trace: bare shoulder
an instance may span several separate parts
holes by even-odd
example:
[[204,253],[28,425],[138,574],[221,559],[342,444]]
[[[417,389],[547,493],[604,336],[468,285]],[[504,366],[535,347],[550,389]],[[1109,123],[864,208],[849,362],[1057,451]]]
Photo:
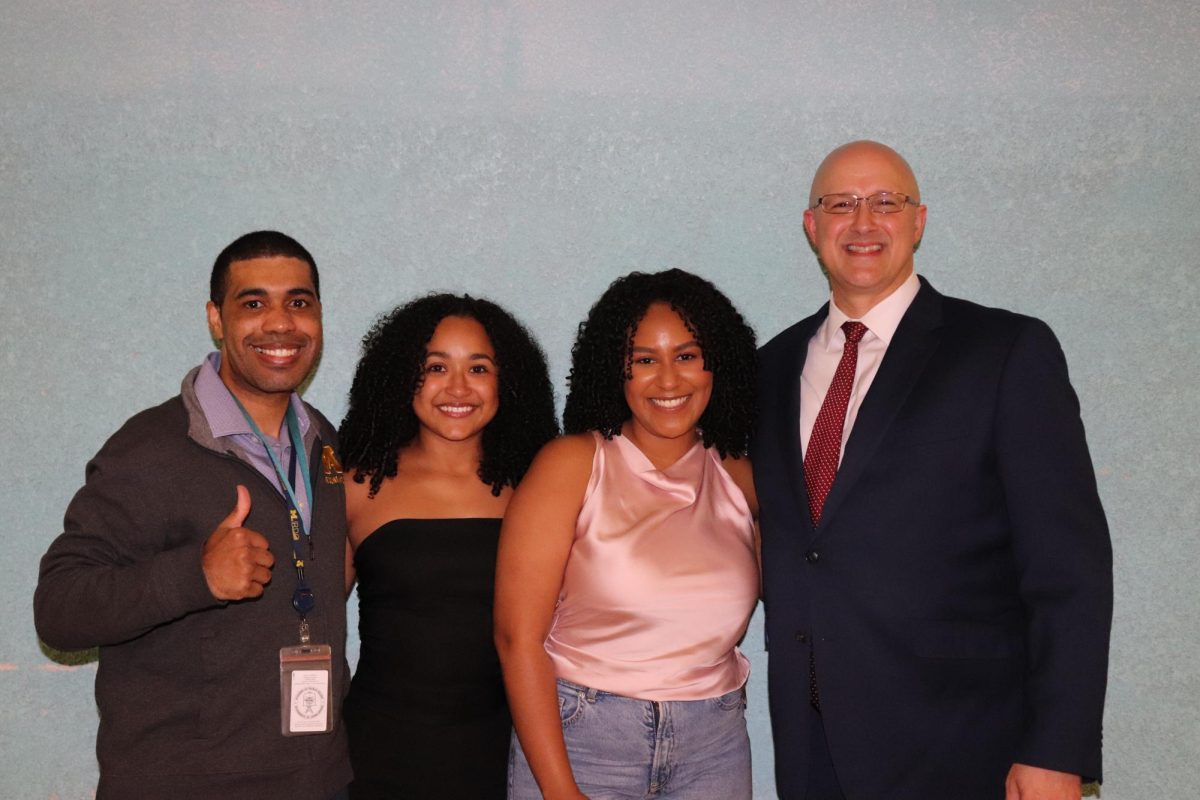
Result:
[[537,459],[548,458],[559,460],[577,460],[582,458],[590,462],[596,449],[595,436],[590,432],[562,435],[548,442],[539,452]]
[[558,437],[542,447],[519,485],[509,506],[505,519],[522,518],[531,512],[536,516],[560,511],[565,515],[578,514],[591,474],[591,469],[596,446],[592,434],[586,433]]
[[345,493],[349,540],[352,546],[356,548],[364,536],[362,529],[364,519],[371,509],[370,486],[370,480],[367,476],[361,483],[356,479],[359,474],[355,470],[345,473],[343,482]]
[[721,460],[722,466],[742,491],[753,516],[757,520],[759,508],[753,480],[752,465],[748,456],[737,457],[727,456]]
[[558,437],[544,445],[535,458],[530,468],[530,473],[535,474],[539,477],[551,477],[558,472],[560,478],[577,478],[581,474],[589,476],[596,449],[595,437],[590,433],[572,434]]
[[343,482],[346,498],[347,514],[350,518],[369,501],[370,483],[369,476],[363,478],[356,470],[345,473]]

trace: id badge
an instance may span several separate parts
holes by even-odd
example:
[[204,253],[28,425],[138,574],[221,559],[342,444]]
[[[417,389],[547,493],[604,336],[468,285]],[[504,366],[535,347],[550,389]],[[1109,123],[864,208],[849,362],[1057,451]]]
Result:
[[333,729],[333,716],[331,706],[331,649],[329,645],[307,644],[280,648],[281,731],[284,736],[293,736],[328,733]]

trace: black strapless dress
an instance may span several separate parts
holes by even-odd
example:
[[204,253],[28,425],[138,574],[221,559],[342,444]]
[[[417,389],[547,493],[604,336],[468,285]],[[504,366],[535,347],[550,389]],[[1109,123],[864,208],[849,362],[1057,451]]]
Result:
[[361,654],[344,708],[355,778],[350,788],[350,798],[448,798],[468,800],[505,797],[511,723],[492,635],[493,587],[500,519],[399,519],[384,524],[359,545],[354,558],[358,582]]

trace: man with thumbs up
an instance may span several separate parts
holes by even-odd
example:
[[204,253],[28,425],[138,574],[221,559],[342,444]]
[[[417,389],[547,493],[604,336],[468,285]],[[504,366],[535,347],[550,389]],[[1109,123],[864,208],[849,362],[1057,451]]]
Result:
[[325,418],[295,393],[313,370],[322,347],[321,307],[316,262],[302,245],[280,232],[260,231],[239,238],[218,255],[212,271],[206,321],[220,347],[184,378],[180,395],[130,418],[86,467],[86,481],[67,509],[64,531],[44,555],[34,602],[36,630],[47,644],[62,649],[101,648],[95,695],[101,719],[96,744],[101,776],[96,797],[277,798],[323,800],[340,796],[351,776],[339,706],[346,685],[344,579],[345,516],[342,477],[332,455],[336,432]]
[[221,523],[205,544],[203,566],[208,586],[214,597],[228,601],[261,596],[271,576],[270,570],[274,563],[268,541],[260,534],[243,526],[250,509],[250,495],[245,486],[237,485],[237,506]]

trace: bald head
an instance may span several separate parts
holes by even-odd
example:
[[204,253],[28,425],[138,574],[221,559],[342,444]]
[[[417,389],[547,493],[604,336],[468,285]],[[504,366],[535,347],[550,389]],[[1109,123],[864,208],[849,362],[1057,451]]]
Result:
[[[857,141],[842,146],[830,153],[819,166],[812,184],[809,207],[804,213],[805,230],[829,281],[833,299],[837,306],[853,318],[860,318],[904,283],[913,273],[913,254],[924,232],[926,208],[920,204],[916,179],[907,162],[892,149],[873,141]],[[874,209],[868,202],[859,202],[838,212],[816,206],[817,199],[830,195],[845,195],[865,199],[883,193],[907,195],[907,200],[898,207]]]
[[868,140],[859,140],[840,146],[827,155],[816,171],[810,192],[809,207],[813,206],[818,198],[826,194],[846,192],[848,183],[872,183],[887,182],[889,191],[906,193],[919,203],[919,190],[915,176],[910,166],[900,154],[883,144]]

